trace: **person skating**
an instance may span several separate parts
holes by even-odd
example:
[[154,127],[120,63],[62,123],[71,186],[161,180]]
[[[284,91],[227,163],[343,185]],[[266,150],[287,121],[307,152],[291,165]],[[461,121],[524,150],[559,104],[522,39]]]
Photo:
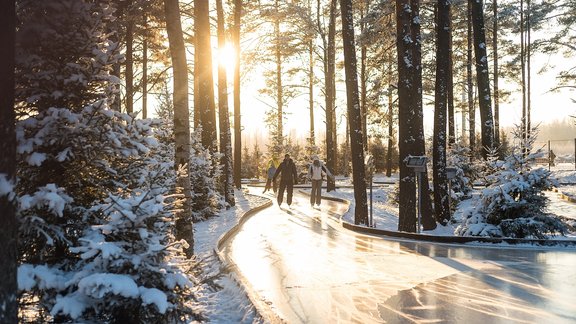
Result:
[[321,201],[321,191],[324,174],[332,179],[334,178],[332,174],[324,164],[319,160],[318,156],[313,156],[308,172],[308,178],[311,180],[312,186],[310,201],[311,206],[314,207],[315,203],[319,208]]
[[296,167],[294,163],[289,154],[285,154],[284,160],[280,164],[276,170],[273,177],[274,182],[280,173],[281,174],[280,179],[279,188],[277,197],[277,201],[279,206],[282,204],[283,200],[284,191],[288,192],[287,193],[287,202],[290,207],[292,201],[293,189],[293,185],[297,184],[297,180],[298,176]]
[[276,171],[276,166],[277,164],[274,159],[270,159],[267,171],[267,181],[263,193],[265,193],[272,188],[274,193],[278,192],[277,191],[277,183],[273,178]]

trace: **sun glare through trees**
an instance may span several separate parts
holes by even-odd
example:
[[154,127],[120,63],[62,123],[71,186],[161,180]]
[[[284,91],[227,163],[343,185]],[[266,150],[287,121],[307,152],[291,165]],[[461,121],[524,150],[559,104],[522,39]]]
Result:
[[[576,246],[576,198],[563,200],[551,190],[561,191],[564,198],[576,191],[576,127],[574,122],[576,65],[574,0],[545,1],[513,0],[424,1],[420,0],[56,0],[52,1],[0,0],[0,323],[232,323],[287,322],[277,310],[295,307],[294,322],[329,322],[332,314],[338,322],[400,322],[395,316],[424,321],[494,322],[498,316],[514,316],[516,322],[575,321],[576,285],[546,275],[552,270],[575,278],[574,255],[546,258],[506,255],[506,265],[498,253],[465,252],[476,248],[454,246],[443,252],[427,240],[442,235],[455,242],[484,242],[506,249],[519,242],[532,248]],[[421,306],[411,304],[424,287],[432,300],[442,300],[441,281],[461,275],[480,292],[501,277],[492,305],[507,304],[500,312],[478,314],[467,297]],[[231,265],[236,256],[255,279],[232,280],[241,270]],[[271,286],[277,299],[262,298],[249,285]],[[422,240],[415,246],[390,240],[388,234]],[[243,247],[223,251],[236,237]],[[445,272],[415,265],[437,263]],[[416,167],[406,162],[416,158],[424,163]],[[316,303],[328,313],[312,313]],[[547,126],[552,116],[565,119]],[[357,231],[375,234],[369,240]],[[288,296],[282,306],[271,304]]]

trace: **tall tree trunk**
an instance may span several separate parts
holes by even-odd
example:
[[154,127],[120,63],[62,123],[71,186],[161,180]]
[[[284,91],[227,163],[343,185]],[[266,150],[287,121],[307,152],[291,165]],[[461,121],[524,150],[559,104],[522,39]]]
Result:
[[341,13],[342,19],[342,31],[344,54],[346,83],[347,101],[348,121],[350,129],[349,135],[351,148],[353,175],[355,206],[355,224],[369,225],[368,217],[364,159],[363,138],[365,135],[362,131],[362,118],[359,100],[358,89],[357,64],[356,59],[352,7],[352,0],[340,0]]
[[[195,51],[194,56],[193,61],[194,59],[193,76],[193,102],[194,100],[193,120],[194,130],[196,130],[200,127],[201,123],[202,113],[200,109],[201,105],[201,101],[199,91],[200,85],[199,87],[199,83],[200,77],[199,76],[201,68],[198,60],[199,56]],[[194,48],[197,49],[199,48],[199,41],[198,37],[194,37]],[[194,28],[195,34],[198,27],[195,24]]]
[[280,50],[282,39],[280,32],[280,18],[278,13],[279,9],[279,0],[275,0],[275,7],[277,12],[274,23],[275,47],[276,72],[277,112],[277,126],[276,143],[277,147],[282,147],[283,143],[283,97],[282,72],[282,54]]
[[392,176],[392,155],[394,143],[394,111],[393,88],[392,84],[394,83],[393,78],[393,55],[392,50],[389,50],[387,55],[388,67],[388,78],[387,82],[389,86],[388,95],[388,112],[387,116],[388,130],[388,138],[387,153],[386,162],[387,160],[386,174],[387,178]]
[[[313,41],[311,38],[308,42],[309,64],[309,81],[308,79],[309,85],[309,101],[310,123],[310,138],[309,143],[311,146],[315,146],[315,136],[314,113],[314,56],[314,52]],[[311,5],[309,0],[310,16],[311,14]]]
[[[420,20],[420,0],[412,0],[410,5],[412,14],[411,25],[411,36],[414,41],[411,45],[415,72],[412,76],[412,81],[415,86],[417,96],[412,96],[414,108],[416,113],[416,122],[414,126],[418,135],[419,136],[415,137],[418,149],[417,154],[422,156],[426,154],[425,145],[423,117],[423,105],[422,66]],[[436,223],[434,219],[434,213],[431,196],[429,180],[427,174],[421,179],[424,192],[422,199],[422,218],[421,222],[424,230],[431,230],[436,228]]]
[[531,137],[531,77],[531,0],[527,0],[526,27],[526,35],[527,39],[526,44],[526,78],[527,83],[526,88],[527,88],[526,93],[527,96],[526,101],[527,105],[526,106],[527,111],[526,112],[526,141]]
[[242,165],[241,161],[242,151],[241,122],[240,95],[240,61],[241,57],[240,42],[241,17],[242,13],[242,0],[234,0],[234,26],[232,34],[233,36],[233,41],[235,48],[235,54],[234,85],[234,161],[233,165],[234,169],[234,184],[237,189],[241,188],[241,170]]
[[[325,87],[326,109],[326,149],[327,153],[326,164],[329,169],[335,171],[337,164],[337,142],[335,101],[336,97],[335,76],[335,46],[336,22],[337,0],[330,0],[329,19],[327,41],[325,53]],[[334,180],[327,178],[327,191],[332,191],[336,189]]]
[[[525,44],[525,31],[524,4],[524,0],[520,0],[520,45],[521,79],[522,101],[522,122],[521,120],[522,128],[522,138],[525,140],[527,137],[527,113],[526,90],[526,73]],[[526,152],[523,153],[526,154]]]
[[500,147],[500,121],[499,114],[500,116],[499,107],[499,70],[498,65],[499,61],[498,54],[498,0],[493,0],[493,32],[493,49],[494,53],[493,57],[494,71],[494,80],[493,84],[494,90],[494,141],[495,147]]
[[471,154],[470,158],[473,159],[475,154],[476,146],[476,138],[475,134],[476,132],[475,128],[476,122],[476,114],[474,102],[473,85],[473,77],[472,70],[473,58],[472,54],[473,52],[472,21],[472,8],[471,1],[467,1],[467,67],[466,65],[467,72],[466,76],[467,80],[467,94],[468,104],[469,126],[469,145]]
[[134,22],[130,8],[132,4],[131,5],[131,0],[127,1],[128,9],[128,13],[126,16],[127,21],[126,22],[126,36],[125,40],[126,44],[125,67],[125,87],[126,91],[125,102],[126,113],[131,114],[133,113],[134,97],[134,68],[133,70],[134,62],[133,58],[134,36]]
[[[361,47],[360,66],[361,67],[360,74],[360,94],[361,92],[360,100],[362,119],[363,141],[363,147],[365,151],[368,151],[367,119],[367,79],[366,70],[367,54],[367,50],[366,46],[362,45]],[[361,0],[360,17],[360,23],[361,35],[364,31],[366,24],[363,19],[368,10],[370,2],[369,0]]]
[[191,184],[189,174],[190,148],[190,123],[188,101],[188,75],[185,45],[181,25],[179,5],[177,0],[165,0],[166,27],[168,36],[170,53],[172,59],[173,79],[174,126],[175,148],[175,164],[176,170],[185,170],[187,173],[178,177],[177,185],[182,188],[185,199],[181,210],[176,214],[176,240],[185,240],[189,246],[186,250],[187,257],[192,257],[194,249],[193,228],[191,208],[192,200]]
[[482,151],[485,158],[487,157],[487,152],[494,147],[494,125],[491,102],[488,61],[486,46],[486,42],[483,9],[483,0],[470,0],[472,4],[473,32],[474,36],[474,48],[476,68],[477,85],[478,89],[481,126],[481,137],[483,149]]
[[148,23],[146,7],[145,7],[143,15],[143,35],[142,44],[143,48],[142,51],[143,55],[142,62],[142,69],[143,67],[142,74],[142,118],[145,119],[147,118],[148,104],[148,43]]
[[[447,94],[448,120],[448,141],[449,145],[455,144],[456,140],[455,114],[454,99],[453,69],[453,50],[452,31],[452,27],[450,27],[449,40],[449,49],[448,67],[447,86],[446,90]],[[451,22],[451,15],[450,20]]]
[[[7,0],[1,0],[0,5],[2,9],[0,13],[0,63],[0,110],[0,158],[0,176],[14,184],[16,179],[16,144],[14,98],[15,84],[15,34],[16,26],[15,1]],[[16,216],[16,201],[5,195],[0,195],[0,209],[3,213],[0,217],[0,256],[0,303],[0,323],[18,323],[17,269],[18,249],[18,222]]]
[[[110,38],[118,47],[121,43],[123,34],[122,29],[122,22],[118,20],[114,23],[115,30],[110,30],[111,34]],[[111,105],[111,108],[116,111],[121,111],[121,89],[119,83],[115,85],[114,84],[115,92],[114,100]],[[121,62],[117,61],[113,65],[111,74],[115,76],[121,81]],[[125,8],[125,1],[118,1],[116,8],[117,9],[116,14],[117,17],[123,17]]]
[[[218,94],[219,116],[220,140],[220,151],[222,154],[221,162],[223,171],[223,187],[225,201],[231,206],[235,205],[233,181],[232,151],[230,125],[229,120],[228,94],[227,85],[227,73],[225,64],[219,61],[218,74]],[[222,0],[216,0],[217,7],[218,45],[220,50],[224,50],[226,43],[226,33],[224,25],[224,15],[222,5]]]
[[[424,145],[422,98],[421,65],[419,19],[419,0],[396,0],[397,31],[398,86],[399,116],[399,141],[400,191],[400,205],[398,231],[416,232],[416,178],[414,172],[406,166],[405,159],[409,156],[420,156],[425,154]],[[429,189],[427,175],[423,180],[424,193],[422,201],[422,207],[423,224],[425,229],[430,229],[436,227],[431,212],[431,203],[428,193]]]
[[417,150],[415,137],[418,136],[413,126],[415,121],[414,118],[415,114],[412,96],[416,95],[413,85],[411,81],[414,67],[411,47],[412,39],[410,23],[412,17],[410,7],[410,0],[396,0],[397,34],[398,84],[398,99],[399,121],[398,128],[399,136],[398,140],[399,144],[399,165],[400,171],[399,180],[399,217],[398,230],[408,232],[416,232],[416,179],[413,171],[405,165],[405,160],[408,156],[417,155]]
[[448,223],[450,216],[450,209],[448,195],[448,182],[446,174],[446,131],[448,92],[447,94],[448,86],[450,56],[450,41],[451,27],[450,14],[451,6],[449,0],[439,0],[437,6],[437,17],[436,32],[437,36],[436,61],[435,98],[434,128],[433,145],[433,172],[435,213],[436,221],[443,225]]
[[212,152],[217,152],[217,140],[216,121],[213,74],[212,63],[210,26],[209,15],[209,2],[205,0],[194,0],[194,10],[196,31],[197,47],[194,54],[197,55],[197,74],[194,76],[198,78],[198,101],[199,106],[194,109],[200,113],[201,139],[203,147],[208,149]]

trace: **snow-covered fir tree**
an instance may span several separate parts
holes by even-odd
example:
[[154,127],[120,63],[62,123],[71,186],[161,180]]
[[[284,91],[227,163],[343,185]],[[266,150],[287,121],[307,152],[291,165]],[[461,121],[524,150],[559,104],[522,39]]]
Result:
[[114,91],[119,81],[117,77],[110,74],[113,64],[122,59],[118,47],[118,43],[110,41],[110,24],[115,20],[113,1],[92,1],[76,0],[42,1],[25,0],[18,2],[17,11],[19,25],[17,30],[16,63],[16,101],[19,105],[21,113],[32,113],[36,110],[43,111],[51,107],[65,107],[77,111],[98,100],[112,98],[108,95]]
[[[20,119],[16,127],[18,146],[18,181],[16,188],[20,222],[19,283],[22,321],[120,322],[127,320],[141,322],[176,322],[201,319],[201,311],[192,304],[196,278],[188,270],[197,263],[184,257],[183,249],[186,243],[174,241],[174,212],[179,203],[173,167],[174,147],[162,140],[169,136],[167,128],[160,120],[140,120],[110,109],[118,79],[111,75],[112,67],[120,58],[117,46],[109,40],[109,27],[106,22],[114,19],[111,3],[64,0],[47,2],[21,1],[18,12],[21,19],[19,57],[17,64],[20,77],[17,81]],[[42,31],[37,48],[25,42],[37,39],[24,39],[35,31]]]
[[222,173],[221,166],[219,162],[220,157],[219,153],[212,154],[209,149],[203,148],[201,141],[201,131],[197,130],[192,134],[191,143],[192,147],[191,151],[190,168],[190,175],[193,192],[192,210],[194,221],[200,221],[216,215],[220,209],[227,205],[223,198],[219,193],[217,189],[218,184],[216,179],[220,179]]
[[456,230],[456,234],[462,235],[544,239],[552,235],[563,235],[566,231],[566,226],[559,218],[544,211],[548,200],[543,191],[551,189],[557,183],[552,177],[550,171],[540,167],[534,168],[536,158],[545,155],[540,149],[533,151],[533,145],[538,131],[534,128],[528,137],[524,137],[521,128],[516,127],[514,134],[517,143],[503,160],[498,161],[496,151],[492,159],[487,160],[489,170],[494,170],[486,178],[488,185],[477,198],[475,205],[464,217],[463,222]]
[[173,234],[175,196],[171,192],[175,186],[176,177],[169,153],[170,149],[162,148],[152,132],[162,125],[158,122],[147,120],[136,120],[125,114],[110,110],[100,100],[99,105],[86,106],[79,114],[64,108],[53,108],[19,123],[19,152],[22,160],[20,210],[22,222],[21,238],[22,264],[19,271],[20,285],[25,297],[37,296],[47,313],[57,318],[114,321],[129,313],[132,319],[137,314],[142,321],[180,318],[197,316],[186,300],[194,285],[186,271],[192,264],[185,260],[181,243],[174,241]]
[[470,194],[472,190],[472,182],[477,176],[475,168],[474,169],[475,164],[470,163],[470,157],[471,153],[469,147],[458,144],[453,144],[449,149],[447,153],[447,165],[456,169],[456,174],[454,178],[450,179],[450,185],[452,201],[453,204],[465,199],[470,198]]

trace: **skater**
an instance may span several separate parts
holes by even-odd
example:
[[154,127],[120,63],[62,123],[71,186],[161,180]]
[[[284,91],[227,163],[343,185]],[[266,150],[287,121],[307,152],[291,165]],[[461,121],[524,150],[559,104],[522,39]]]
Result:
[[278,192],[277,191],[277,183],[273,178],[276,171],[276,167],[277,163],[274,158],[269,161],[269,163],[267,171],[267,181],[263,193],[265,193],[272,188],[274,193]]
[[324,174],[333,179],[335,178],[325,165],[319,160],[318,156],[314,156],[313,161],[310,165],[308,174],[308,178],[310,179],[312,184],[312,188],[310,200],[311,207],[314,207],[315,203],[319,208],[321,201],[321,191]]
[[293,185],[297,183],[297,178],[298,176],[296,167],[294,163],[289,154],[285,154],[284,160],[280,164],[277,169],[273,177],[274,182],[281,172],[277,201],[279,206],[281,206],[283,199],[284,191],[287,190],[287,202],[289,207],[292,202],[293,189]]

